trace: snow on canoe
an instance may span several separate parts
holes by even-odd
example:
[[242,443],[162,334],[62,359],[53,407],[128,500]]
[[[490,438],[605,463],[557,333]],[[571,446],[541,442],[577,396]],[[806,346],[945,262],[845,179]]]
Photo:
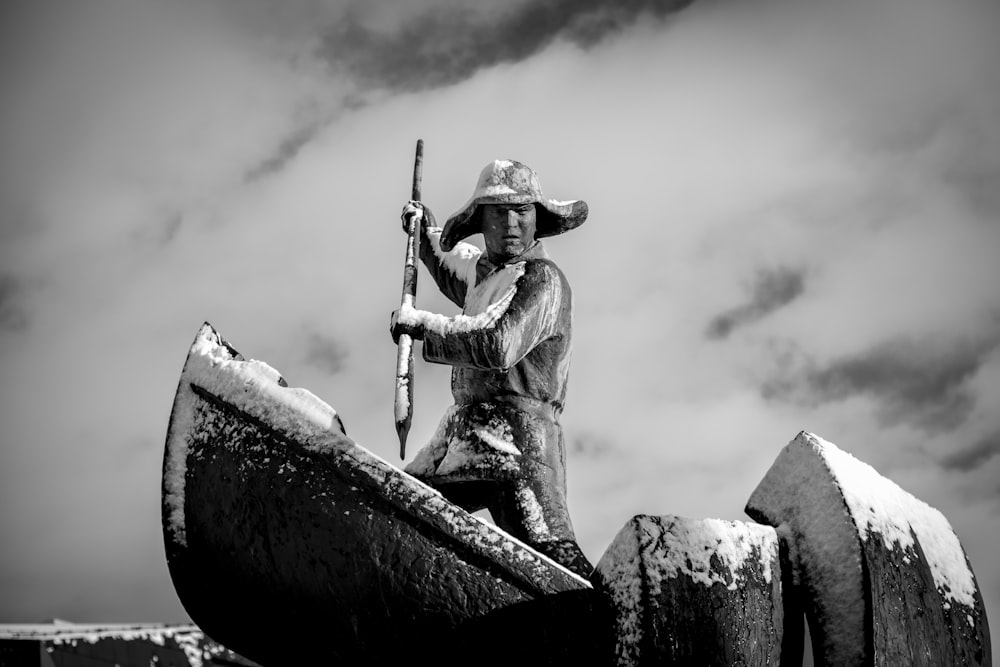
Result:
[[183,368],[169,424],[163,466],[163,528],[168,565],[179,597],[193,620],[213,639],[264,665],[309,662],[374,664],[430,654],[438,664],[523,662],[553,664],[590,657],[606,624],[598,620],[596,594],[589,583],[500,530],[445,500],[440,494],[347,438],[338,413],[306,389],[292,388],[267,363],[243,358],[207,322],[199,331]]

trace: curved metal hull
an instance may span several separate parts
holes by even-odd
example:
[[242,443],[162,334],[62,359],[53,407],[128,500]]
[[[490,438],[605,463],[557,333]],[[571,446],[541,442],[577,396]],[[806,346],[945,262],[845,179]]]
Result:
[[294,661],[374,664],[430,654],[437,663],[503,663],[557,664],[593,655],[603,623],[595,621],[597,604],[590,584],[500,531],[448,502],[438,493],[348,439],[334,411],[303,389],[289,389],[272,368],[242,359],[207,323],[199,332],[182,373],[168,431],[164,463],[163,524],[167,558],[175,588],[192,619],[209,635],[233,650],[264,664],[290,664]]

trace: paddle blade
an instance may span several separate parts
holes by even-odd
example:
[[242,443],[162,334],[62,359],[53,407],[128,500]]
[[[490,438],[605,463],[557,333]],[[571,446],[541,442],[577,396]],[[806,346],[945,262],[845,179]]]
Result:
[[405,460],[405,446],[412,419],[413,375],[413,365],[412,338],[408,335],[404,334],[399,337],[398,348],[394,409],[396,430],[399,438],[400,446],[400,458]]

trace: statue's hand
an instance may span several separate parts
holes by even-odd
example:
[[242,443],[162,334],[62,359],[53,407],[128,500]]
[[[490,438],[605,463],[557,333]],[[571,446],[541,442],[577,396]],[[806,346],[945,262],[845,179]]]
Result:
[[404,307],[392,313],[390,325],[390,333],[394,342],[398,344],[399,338],[402,334],[406,334],[415,340],[422,340],[424,337],[424,328],[419,319],[415,317],[416,310],[411,307]]
[[402,227],[404,231],[408,233],[411,217],[414,224],[424,227],[430,226],[433,227],[437,225],[434,216],[429,207],[419,201],[411,200],[404,207],[401,214]]

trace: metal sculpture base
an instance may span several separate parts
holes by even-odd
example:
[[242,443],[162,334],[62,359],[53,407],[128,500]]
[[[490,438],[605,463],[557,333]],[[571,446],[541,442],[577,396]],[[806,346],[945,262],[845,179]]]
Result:
[[266,363],[245,360],[206,323],[189,352],[174,401],[164,457],[163,526],[168,564],[178,595],[193,620],[213,639],[260,664],[386,664],[426,657],[437,665],[704,664],[786,665],[801,663],[803,610],[809,621],[816,664],[991,664],[989,634],[981,596],[961,546],[944,517],[832,445],[804,432],[788,445],[752,496],[746,512],[763,524],[639,516],[626,523],[588,581],[457,506],[348,438],[336,412],[308,391],[291,387]]

